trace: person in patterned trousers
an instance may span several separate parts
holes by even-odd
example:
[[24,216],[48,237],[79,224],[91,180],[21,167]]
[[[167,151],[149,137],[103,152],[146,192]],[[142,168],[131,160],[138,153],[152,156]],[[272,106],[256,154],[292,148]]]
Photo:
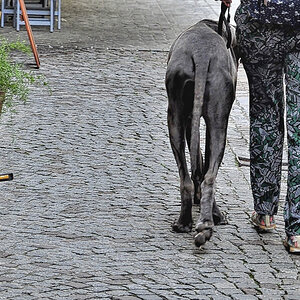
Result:
[[[286,118],[288,149],[288,186],[284,214],[286,236],[285,245],[290,252],[300,253],[300,27],[295,27],[262,23],[252,18],[247,5],[251,0],[242,0],[236,12],[235,19],[237,26],[237,38],[242,62],[248,78],[250,97],[250,170],[252,191],[254,200],[254,212],[251,218],[253,224],[261,230],[273,230],[276,226],[274,217],[277,213],[280,193],[281,172],[285,122],[284,113],[286,108]],[[221,0],[229,7],[231,0]],[[286,95],[284,91],[284,78],[285,79]]]

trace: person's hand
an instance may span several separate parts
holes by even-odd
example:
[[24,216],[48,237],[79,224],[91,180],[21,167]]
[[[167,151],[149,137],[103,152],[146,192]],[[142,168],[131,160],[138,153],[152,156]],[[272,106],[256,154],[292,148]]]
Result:
[[232,0],[222,0],[222,1],[227,7],[231,7],[230,6],[232,2]]

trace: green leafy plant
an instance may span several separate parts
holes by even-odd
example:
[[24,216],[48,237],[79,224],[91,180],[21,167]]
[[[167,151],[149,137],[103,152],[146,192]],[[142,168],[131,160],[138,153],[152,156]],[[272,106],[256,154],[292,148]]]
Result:
[[5,104],[6,108],[10,108],[14,100],[19,100],[23,102],[27,101],[29,90],[30,85],[38,83],[46,84],[43,80],[42,76],[38,76],[34,75],[32,71],[25,70],[23,65],[14,61],[11,54],[16,52],[14,51],[19,51],[23,53],[30,54],[31,52],[30,47],[23,42],[18,41],[14,42],[10,42],[4,39],[0,39],[0,97]]

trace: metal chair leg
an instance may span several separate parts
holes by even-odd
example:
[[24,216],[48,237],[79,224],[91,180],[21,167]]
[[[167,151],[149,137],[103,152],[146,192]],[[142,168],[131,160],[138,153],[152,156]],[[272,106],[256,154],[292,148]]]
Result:
[[54,0],[51,0],[50,3],[50,32],[53,32],[54,30],[54,10],[55,12],[54,4]]
[[58,0],[58,28],[60,31],[61,27],[61,0]]
[[19,0],[16,0],[16,11],[15,15],[16,19],[16,30],[19,31],[20,31],[20,14],[21,16],[20,9],[20,4]]
[[1,27],[4,27],[4,22],[5,12],[4,14],[5,8],[5,4],[6,0],[2,0],[1,7],[1,13],[2,11],[1,16]]
[[1,5],[1,19],[0,26],[3,27],[5,26],[5,20],[7,19],[7,15],[13,15],[14,11],[13,9],[13,5],[11,1],[9,0],[2,0]]

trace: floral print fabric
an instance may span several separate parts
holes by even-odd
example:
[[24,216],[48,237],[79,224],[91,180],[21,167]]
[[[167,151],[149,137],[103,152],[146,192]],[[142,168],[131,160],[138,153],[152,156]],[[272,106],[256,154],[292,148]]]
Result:
[[292,26],[300,26],[300,0],[250,0],[248,5],[250,14],[252,15],[252,17],[264,23],[273,24],[284,24]]
[[[286,119],[288,139],[288,160],[289,164],[288,183],[288,188],[285,207],[285,216],[286,232],[288,236],[300,235],[300,31],[289,27],[262,24],[252,19],[248,12],[247,7],[242,4],[237,10],[235,20],[237,24],[237,37],[243,64],[248,77],[250,93],[250,156],[251,162],[250,167],[251,181],[254,200],[254,208],[257,213],[272,215],[277,213],[280,190],[281,171],[284,131],[284,112],[286,106]],[[284,88],[283,81],[285,73],[286,95],[284,100]]]

